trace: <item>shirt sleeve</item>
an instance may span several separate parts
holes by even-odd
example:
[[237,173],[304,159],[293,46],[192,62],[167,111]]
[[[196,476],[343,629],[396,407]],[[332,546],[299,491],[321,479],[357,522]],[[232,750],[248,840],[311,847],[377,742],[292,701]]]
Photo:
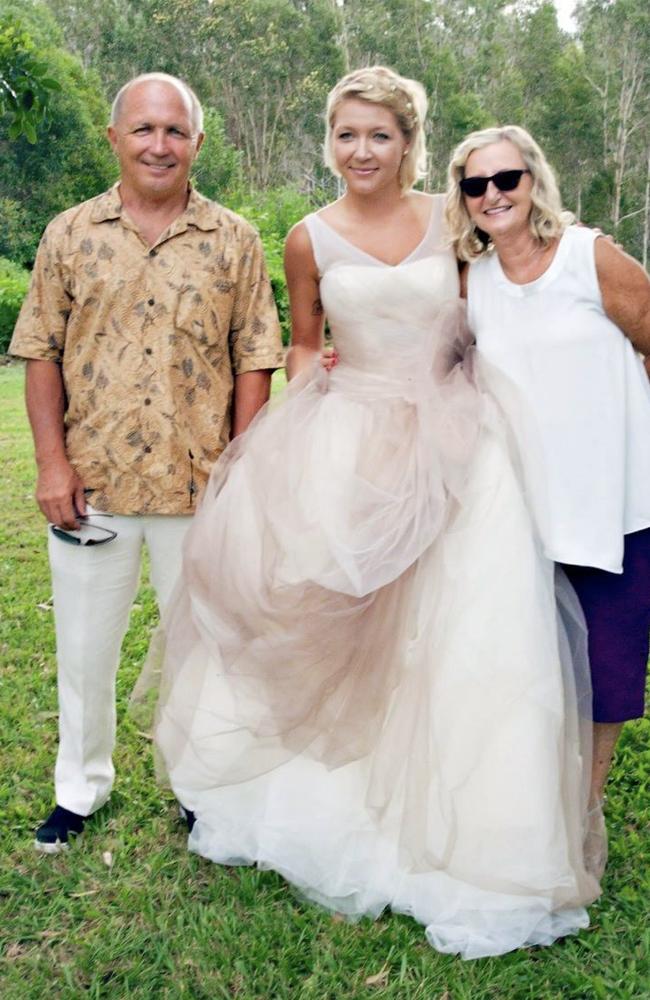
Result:
[[241,258],[230,331],[230,348],[233,370],[236,375],[255,370],[274,369],[283,366],[284,360],[279,321],[264,257],[261,241],[256,232],[246,238]]
[[9,354],[27,359],[62,361],[68,317],[70,313],[72,300],[66,289],[56,245],[56,233],[50,224],[45,231],[39,246],[28,292],[22,305],[9,348]]

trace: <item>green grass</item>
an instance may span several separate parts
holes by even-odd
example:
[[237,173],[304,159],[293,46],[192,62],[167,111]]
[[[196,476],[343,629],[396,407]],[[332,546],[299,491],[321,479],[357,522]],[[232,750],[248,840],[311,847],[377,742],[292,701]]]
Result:
[[[149,742],[125,713],[125,705],[143,657],[156,612],[151,590],[143,580],[124,647],[119,680],[119,717],[116,788],[110,803],[88,824],[87,832],[66,856],[53,859],[36,855],[32,847],[33,830],[52,805],[51,775],[56,745],[56,693],[53,631],[44,525],[34,503],[31,441],[23,410],[21,366],[0,367],[0,434],[5,465],[0,517],[0,559],[2,570],[0,725],[1,741],[0,996],[5,1000],[96,998],[199,998],[250,1000],[372,998],[403,1000],[647,1000],[650,995],[650,934],[648,916],[650,893],[650,719],[630,724],[625,731],[610,789],[608,816],[611,838],[610,861],[602,900],[591,909],[592,929],[547,949],[536,949],[469,963],[436,954],[424,942],[422,929],[406,918],[387,915],[375,923],[346,924],[300,901],[274,873],[220,868],[187,853],[172,797],[154,783]],[[377,986],[365,980],[383,972]]]

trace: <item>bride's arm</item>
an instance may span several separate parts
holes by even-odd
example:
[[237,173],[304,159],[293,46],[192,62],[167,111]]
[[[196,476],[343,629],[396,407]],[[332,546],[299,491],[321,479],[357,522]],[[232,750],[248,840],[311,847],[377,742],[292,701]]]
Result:
[[306,227],[302,221],[294,226],[287,238],[285,246],[285,271],[290,302],[292,334],[291,343],[286,360],[287,377],[290,379],[312,364],[315,358],[321,354],[323,345],[324,314],[319,291],[319,277],[308,232]]

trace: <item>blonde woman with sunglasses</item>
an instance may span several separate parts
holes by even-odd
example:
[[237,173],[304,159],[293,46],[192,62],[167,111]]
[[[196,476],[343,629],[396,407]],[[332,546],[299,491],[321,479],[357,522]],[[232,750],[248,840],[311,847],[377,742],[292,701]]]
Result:
[[553,171],[535,140],[520,127],[508,126],[474,132],[457,147],[450,162],[446,215],[458,257],[469,265],[463,275],[470,323],[481,357],[509,378],[523,404],[523,451],[536,456],[537,474],[530,490],[547,556],[563,566],[579,597],[587,620],[593,693],[594,743],[590,797],[596,823],[614,748],[624,722],[643,715],[650,614],[650,386],[642,360],[650,354],[650,280],[643,267],[596,231],[575,225],[563,210]]

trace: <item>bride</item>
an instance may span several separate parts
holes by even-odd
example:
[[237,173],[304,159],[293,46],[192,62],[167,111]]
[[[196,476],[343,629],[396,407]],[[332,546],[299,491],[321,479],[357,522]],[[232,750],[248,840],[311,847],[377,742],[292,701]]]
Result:
[[[167,646],[155,737],[165,771],[190,820],[189,849],[217,862],[275,869],[313,901],[354,918],[392,908],[424,924],[432,947],[471,959],[554,940],[588,925],[585,907],[600,891],[583,862],[589,692],[574,596],[540,551],[521,489],[507,426],[476,365],[462,319],[457,265],[443,229],[443,198],[413,191],[424,165],[425,95],[420,85],[379,66],[347,74],[329,94],[326,160],[347,186],[341,199],[298,223],[287,240],[286,262],[293,326],[288,388],[219,459],[186,543],[182,579],[166,620]],[[329,375],[319,363],[326,316],[340,361]]]

